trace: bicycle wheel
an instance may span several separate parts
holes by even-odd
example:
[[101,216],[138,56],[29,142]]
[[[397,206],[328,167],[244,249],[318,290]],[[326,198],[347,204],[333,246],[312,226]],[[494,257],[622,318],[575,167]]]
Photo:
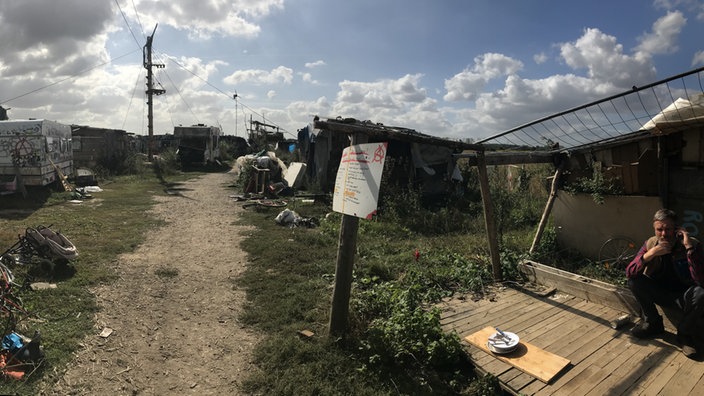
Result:
[[283,200],[265,199],[259,199],[261,200],[251,201],[246,203],[241,206],[246,209],[249,208],[254,207],[255,209],[260,208],[258,209],[265,208],[278,208],[287,206],[287,201]]
[[611,237],[600,247],[598,261],[608,268],[614,268],[625,267],[635,256],[637,252],[637,247],[635,242],[629,238],[625,237]]
[[266,207],[284,207],[287,205],[287,201],[283,200],[279,200],[268,199],[264,200],[259,200],[259,205]]

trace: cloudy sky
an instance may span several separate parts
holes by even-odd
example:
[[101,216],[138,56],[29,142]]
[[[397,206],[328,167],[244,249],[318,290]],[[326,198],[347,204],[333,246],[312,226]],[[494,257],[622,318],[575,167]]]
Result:
[[226,134],[244,136],[247,120],[252,119],[280,126],[291,138],[317,114],[324,118],[347,117],[414,129],[434,136],[477,140],[553,113],[704,66],[704,3],[700,0],[608,0],[580,1],[530,0],[0,0],[0,104],[8,109],[12,119],[33,117],[147,134],[145,72],[142,48],[153,31],[153,61],[166,67],[154,70],[157,87],[167,91],[154,99],[154,133],[172,133],[174,126],[200,123],[220,126]]

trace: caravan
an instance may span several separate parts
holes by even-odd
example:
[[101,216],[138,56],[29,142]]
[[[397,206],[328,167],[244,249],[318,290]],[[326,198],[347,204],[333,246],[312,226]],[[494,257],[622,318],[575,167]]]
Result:
[[13,191],[22,186],[45,186],[59,180],[59,174],[70,175],[73,171],[73,157],[71,139],[72,135],[70,126],[49,120],[37,119],[28,120],[8,120],[0,121],[0,189]]
[[218,161],[220,157],[219,148],[220,128],[212,126],[207,126],[203,124],[198,124],[189,127],[177,126],[174,129],[174,137],[179,140],[177,155],[183,166],[188,166],[192,164],[204,165]]

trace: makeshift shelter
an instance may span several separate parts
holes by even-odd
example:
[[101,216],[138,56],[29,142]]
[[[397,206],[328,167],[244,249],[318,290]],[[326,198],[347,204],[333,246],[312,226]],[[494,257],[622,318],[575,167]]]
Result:
[[[695,237],[704,225],[704,114],[701,109],[703,67],[667,79],[539,119],[479,141],[486,150],[462,154],[472,163],[494,165],[552,163],[556,169],[550,194],[531,251],[535,247],[547,220],[551,217],[560,247],[592,255],[616,236],[632,240],[635,250],[652,232],[651,215],[662,206],[678,211],[682,225]],[[704,373],[698,360],[689,359],[664,337],[658,337],[657,342],[640,343],[624,333],[633,318],[640,314],[640,308],[628,289],[527,260],[519,264],[519,269],[533,285],[523,290],[503,288],[482,301],[464,299],[446,302],[441,322],[446,330],[458,334],[470,343],[470,357],[477,373],[494,375],[505,390],[512,394],[609,394],[613,395],[696,394],[704,380]],[[539,358],[527,347],[525,353],[502,357],[482,349],[487,341],[486,335],[477,337],[485,326],[490,332],[499,327],[525,335],[521,338],[552,354],[552,359]],[[584,177],[592,177],[594,181],[613,182],[621,185],[623,192],[617,195],[604,195],[601,204],[588,194],[566,193],[564,186]],[[666,330],[676,334],[677,318],[663,309]],[[547,367],[555,368],[555,361],[567,359],[568,365],[558,365],[551,380],[541,376]]]
[[[486,146],[486,164],[515,164],[541,162],[563,165],[553,198],[554,204],[543,217],[552,217],[560,247],[574,249],[590,257],[597,258],[601,245],[614,236],[624,237],[639,243],[650,233],[650,215],[660,207],[667,207],[679,212],[683,224],[696,237],[704,227],[704,95],[701,87],[703,67],[669,78],[542,118],[476,142]],[[561,187],[583,178],[593,177],[595,171],[622,188],[623,194],[604,196],[604,203],[598,204],[588,195],[567,194]],[[467,154],[471,161],[474,154]]]
[[63,181],[63,175],[70,175],[73,171],[73,160],[71,131],[69,126],[54,121],[41,119],[29,119],[27,120],[10,120],[0,121],[0,178],[2,186],[10,190],[21,189],[25,186],[45,186],[58,181]]
[[[464,150],[477,150],[479,176],[482,197],[484,204],[484,215],[494,278],[500,281],[502,276],[492,206],[490,200],[486,167],[483,161],[482,147],[478,145],[438,138],[422,134],[410,129],[395,127],[388,127],[381,124],[375,124],[368,121],[360,122],[353,119],[329,119],[325,121],[321,121],[316,117],[312,126],[316,130],[321,130],[347,137],[351,145],[356,145],[374,142],[383,142],[400,141],[413,144],[424,144],[437,146],[459,151]],[[356,247],[358,224],[359,218],[348,214],[343,214],[341,225],[332,301],[330,320],[330,334],[340,334],[346,331],[349,300],[352,280],[352,272]],[[388,158],[390,152],[386,151]]]
[[388,182],[395,183],[403,186],[416,185],[425,196],[434,196],[446,193],[452,188],[452,180],[461,181],[461,175],[456,169],[456,154],[461,151],[458,144],[449,147],[447,142],[439,145],[432,137],[410,129],[398,127],[390,127],[365,121],[361,122],[353,119],[330,119],[320,124],[322,128],[317,128],[314,124],[310,124],[298,131],[298,143],[302,158],[306,160],[308,180],[318,186],[325,192],[330,192],[334,187],[335,177],[343,149],[350,144],[349,136],[334,132],[341,129],[357,128],[371,134],[368,142],[389,142],[387,156],[392,165],[388,167],[391,173]]
[[73,144],[73,152],[74,162],[77,167],[95,168],[97,164],[114,171],[120,166],[127,156],[135,150],[129,134],[124,130],[100,128],[76,125],[72,125],[71,128]]
[[687,98],[679,98],[672,103],[645,124],[642,129],[650,132],[654,134],[665,135],[681,131],[685,131],[690,129],[704,126],[704,94],[698,94]]

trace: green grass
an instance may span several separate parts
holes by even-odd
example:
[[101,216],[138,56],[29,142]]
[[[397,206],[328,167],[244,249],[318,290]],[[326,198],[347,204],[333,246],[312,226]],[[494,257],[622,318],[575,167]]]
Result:
[[[30,338],[36,329],[42,333],[42,347],[46,355],[46,361],[25,381],[0,381],[0,394],[36,394],[39,381],[60,372],[70,362],[84,337],[94,329],[93,317],[98,308],[89,288],[113,281],[116,275],[113,268],[118,255],[134,250],[143,241],[146,231],[158,227],[161,223],[148,215],[148,211],[154,203],[153,197],[164,193],[164,186],[156,176],[147,172],[138,176],[121,177],[102,185],[103,192],[93,194],[94,198],[79,204],[66,203],[72,194],[52,192],[47,189],[31,189],[27,198],[16,195],[0,197],[0,205],[6,212],[0,220],[0,247],[3,251],[14,244],[27,227],[50,226],[66,235],[79,251],[79,257],[71,262],[67,268],[47,269],[35,264],[18,267],[12,271],[20,282],[30,276],[33,280],[56,283],[58,287],[54,289],[20,292],[23,303],[35,316],[19,322],[17,330]],[[169,181],[187,178],[194,175],[171,175]]]
[[[253,226],[242,245],[248,254],[248,268],[232,287],[246,288],[248,299],[240,321],[262,335],[264,340],[255,347],[254,358],[259,368],[243,382],[243,391],[250,394],[285,395],[317,394],[334,395],[412,395],[491,394],[496,391],[496,378],[476,379],[457,335],[444,333],[439,326],[439,312],[432,307],[435,302],[454,293],[479,293],[492,281],[483,222],[473,203],[469,213],[456,209],[430,211],[386,198],[386,218],[360,220],[350,307],[350,330],[344,337],[332,338],[327,335],[341,217],[324,205],[305,205],[294,202],[288,206],[304,217],[316,217],[319,228],[284,228],[273,221],[282,208],[258,208],[246,211],[240,222]],[[64,204],[70,194],[41,192],[24,201],[0,196],[0,207],[14,209],[0,224],[0,245],[10,247],[27,226],[54,224],[76,244],[82,254],[73,264],[74,272],[47,279],[59,283],[59,288],[23,294],[25,305],[38,312],[41,320],[27,323],[29,336],[35,329],[42,331],[47,361],[27,382],[0,383],[0,393],[34,394],[39,379],[56,375],[68,364],[84,336],[93,329],[92,318],[97,306],[88,288],[115,280],[112,266],[119,254],[134,250],[143,240],[145,233],[161,224],[145,214],[153,204],[153,195],[163,194],[166,186],[182,175],[159,167],[155,175],[145,174],[117,179],[94,197],[96,201],[75,205]],[[540,205],[521,205],[518,215],[508,211],[517,197],[507,195],[497,200],[512,218],[504,224],[527,224],[522,228],[502,227],[502,262],[507,279],[515,275],[515,265],[532,241],[534,226],[527,219],[540,217]],[[162,267],[154,273],[162,279],[178,279],[179,273]],[[314,337],[300,337],[300,330],[312,330]],[[414,194],[409,193],[407,202],[414,202]]]
[[[335,213],[329,214],[329,207],[316,205],[293,207],[300,216],[318,218],[320,226],[312,229],[283,227],[275,224],[274,218],[282,209],[250,210],[243,215],[242,224],[258,226],[241,245],[249,255],[247,271],[236,283],[247,290],[248,304],[240,319],[266,336],[255,349],[255,361],[261,369],[244,382],[244,391],[254,394],[289,395],[309,394],[344,395],[426,394],[430,395],[459,394],[470,389],[482,388],[481,381],[477,380],[456,335],[442,333],[439,324],[439,313],[431,308],[433,302],[456,291],[476,291],[491,280],[484,251],[487,240],[471,235],[450,235],[425,237],[395,224],[376,221],[360,221],[350,312],[350,332],[342,338],[328,337],[328,328],[341,216]],[[298,336],[299,330],[312,330],[315,334],[311,339]],[[414,253],[417,248],[421,254],[417,262]],[[484,387],[494,389],[492,379]]]

